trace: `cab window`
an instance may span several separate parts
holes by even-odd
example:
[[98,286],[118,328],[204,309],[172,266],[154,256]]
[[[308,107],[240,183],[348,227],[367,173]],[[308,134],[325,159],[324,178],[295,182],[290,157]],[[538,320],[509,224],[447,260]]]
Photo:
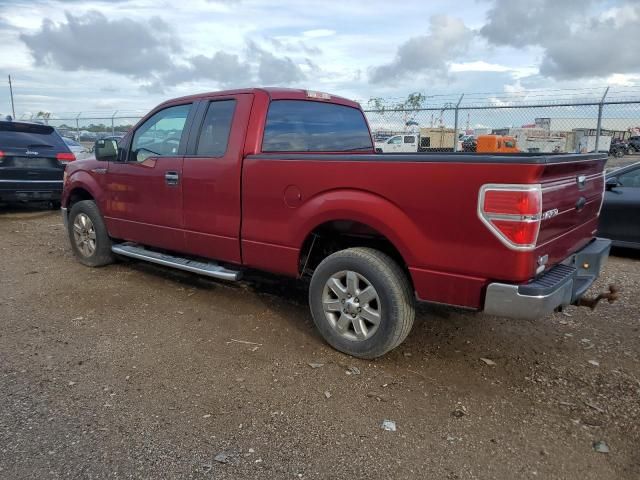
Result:
[[402,137],[398,136],[396,136],[391,138],[390,138],[387,143],[395,145],[396,144],[401,144],[402,142]]
[[169,157],[177,155],[183,132],[189,112],[191,108],[191,104],[168,107],[158,112],[148,119],[135,131],[132,143],[130,161],[140,163],[151,157]]
[[262,152],[325,152],[367,150],[374,150],[369,130],[363,114],[360,110],[349,106],[315,101],[287,100],[273,100],[270,105],[267,116],[262,148]]
[[235,100],[222,100],[209,103],[198,141],[196,153],[199,156],[216,157],[220,157],[224,155],[227,149],[228,140],[236,102]]
[[415,137],[413,136],[405,136],[404,139],[404,143],[407,144],[411,144],[415,143]]

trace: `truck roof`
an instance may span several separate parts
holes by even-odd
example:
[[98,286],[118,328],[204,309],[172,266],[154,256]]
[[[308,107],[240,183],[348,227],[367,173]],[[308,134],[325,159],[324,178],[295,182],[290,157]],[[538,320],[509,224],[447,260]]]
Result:
[[271,100],[281,100],[285,99],[296,100],[308,100],[327,101],[334,103],[350,106],[356,108],[360,108],[360,105],[356,102],[343,97],[331,94],[329,99],[324,98],[310,97],[308,92],[321,93],[325,93],[310,90],[276,87],[257,87],[251,88],[226,90],[200,93],[187,96],[180,97],[165,101],[160,105],[166,105],[188,100],[196,100],[204,98],[253,93],[266,94]]

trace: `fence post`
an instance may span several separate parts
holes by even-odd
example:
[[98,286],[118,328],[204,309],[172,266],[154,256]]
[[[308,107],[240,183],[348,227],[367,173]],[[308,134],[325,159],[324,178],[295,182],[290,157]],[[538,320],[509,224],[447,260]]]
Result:
[[455,107],[454,120],[454,146],[453,151],[456,152],[458,151],[458,119],[459,107],[464,96],[462,93]]
[[76,141],[78,141],[80,140],[79,127],[79,118],[81,114],[81,112],[79,112],[75,119],[76,121],[76,134],[77,138]]
[[119,112],[117,111],[115,111],[112,116],[111,119],[111,124],[112,136],[114,136],[115,135],[114,120],[115,115]]
[[607,86],[602,97],[600,102],[598,106],[598,115],[596,132],[595,149],[595,153],[598,153],[599,149],[599,145],[601,129],[601,125],[603,108],[605,98],[609,90],[609,86]]

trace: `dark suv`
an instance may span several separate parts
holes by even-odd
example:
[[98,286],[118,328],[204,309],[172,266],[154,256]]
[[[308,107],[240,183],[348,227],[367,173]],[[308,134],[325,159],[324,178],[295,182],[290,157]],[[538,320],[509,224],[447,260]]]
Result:
[[629,147],[627,152],[631,154],[640,152],[640,136],[631,136],[628,141]]
[[76,159],[61,137],[52,127],[39,124],[9,121],[0,121],[0,202],[48,201],[52,203],[54,207],[58,206],[62,191],[65,164]]

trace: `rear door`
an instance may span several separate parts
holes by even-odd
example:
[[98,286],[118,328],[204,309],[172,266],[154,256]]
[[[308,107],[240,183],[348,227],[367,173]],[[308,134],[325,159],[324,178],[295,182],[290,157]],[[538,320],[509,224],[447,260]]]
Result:
[[244,140],[253,98],[252,93],[230,96],[220,96],[201,103],[190,137],[189,144],[183,165],[183,214],[185,234],[185,252],[192,254],[229,262],[240,263],[241,181]]
[[114,236],[146,245],[172,250],[180,251],[184,250],[184,237],[182,215],[182,171],[183,157],[187,142],[188,123],[192,121],[195,110],[191,102],[167,107],[156,112],[137,127],[133,133],[129,144],[125,145],[119,162],[109,162],[107,174],[107,197],[105,216],[110,232]]
[[640,164],[634,168],[615,176],[620,186],[614,188],[606,192],[600,222],[599,234],[622,245],[631,243],[640,245]]
[[16,199],[33,200],[54,198],[55,194],[59,197],[62,188],[62,182],[65,163],[73,159],[69,150],[61,138],[51,126],[18,122],[0,122],[0,200],[4,192],[11,195]]

